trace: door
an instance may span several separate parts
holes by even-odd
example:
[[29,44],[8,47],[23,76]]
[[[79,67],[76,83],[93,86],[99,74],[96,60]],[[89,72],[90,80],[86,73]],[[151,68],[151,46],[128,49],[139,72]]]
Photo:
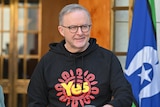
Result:
[[41,0],[0,0],[0,85],[2,85],[5,96],[5,103],[6,107],[27,107],[27,93],[26,95],[29,80],[34,69],[40,58],[41,46],[41,11],[42,7],[41,4]]

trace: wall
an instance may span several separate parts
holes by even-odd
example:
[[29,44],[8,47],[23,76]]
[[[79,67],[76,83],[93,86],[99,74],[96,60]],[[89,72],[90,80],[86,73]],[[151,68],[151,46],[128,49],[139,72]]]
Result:
[[79,4],[80,4],[87,8],[89,11],[91,15],[92,21],[92,26],[91,37],[93,37],[97,39],[98,44],[105,48],[111,49],[111,24],[110,26],[111,21],[110,16],[111,18],[111,5],[110,0],[79,0]]

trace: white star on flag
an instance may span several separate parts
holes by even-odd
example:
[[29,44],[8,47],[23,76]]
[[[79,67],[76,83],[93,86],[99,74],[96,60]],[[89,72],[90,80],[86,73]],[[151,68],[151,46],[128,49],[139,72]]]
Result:
[[149,76],[150,73],[152,69],[145,70],[145,68],[146,67],[142,66],[142,70],[141,74],[138,74],[139,77],[141,77],[141,85],[145,79],[146,80],[150,82],[151,82],[151,80]]

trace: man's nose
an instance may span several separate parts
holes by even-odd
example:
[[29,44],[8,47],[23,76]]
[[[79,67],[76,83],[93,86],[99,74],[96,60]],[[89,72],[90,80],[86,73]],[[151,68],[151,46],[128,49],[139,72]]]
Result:
[[78,27],[77,34],[82,34],[83,32],[82,33],[82,28],[80,27]]

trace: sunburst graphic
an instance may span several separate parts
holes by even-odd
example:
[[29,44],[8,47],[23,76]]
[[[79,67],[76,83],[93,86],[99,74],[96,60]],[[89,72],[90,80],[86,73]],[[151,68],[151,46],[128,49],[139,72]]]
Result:
[[99,88],[98,88],[93,85],[95,85],[99,82],[93,80],[95,80],[95,75],[91,73],[88,72],[88,70],[83,73],[82,69],[81,68],[77,68],[76,71],[76,77],[75,75],[73,71],[73,70],[68,71],[70,72],[64,71],[61,75],[62,78],[61,78],[57,80],[61,83],[57,83],[55,86],[55,88],[58,92],[57,91],[57,96],[58,96],[60,101],[66,103],[66,106],[71,105],[71,107],[78,107],[79,103],[82,107],[86,104],[90,104],[92,100],[96,99],[95,98],[94,95],[97,95],[99,92]]

